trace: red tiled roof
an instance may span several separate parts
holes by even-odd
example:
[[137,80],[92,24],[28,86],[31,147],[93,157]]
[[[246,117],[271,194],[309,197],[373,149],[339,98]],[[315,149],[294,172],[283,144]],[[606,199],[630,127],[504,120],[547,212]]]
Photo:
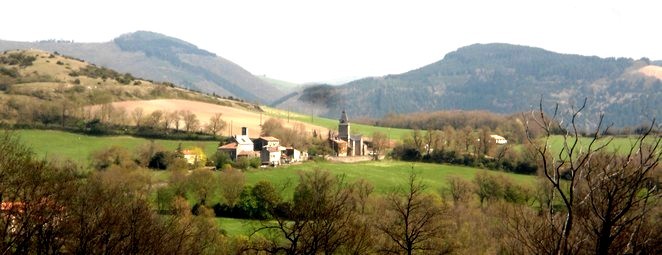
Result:
[[238,144],[235,142],[231,142],[233,143],[226,144],[222,146],[219,147],[219,149],[236,149]]

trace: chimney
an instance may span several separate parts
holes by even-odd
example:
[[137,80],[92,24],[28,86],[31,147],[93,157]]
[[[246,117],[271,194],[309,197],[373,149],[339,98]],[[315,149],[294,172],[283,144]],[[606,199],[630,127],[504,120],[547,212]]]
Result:
[[242,130],[241,133],[243,136],[247,136],[248,135],[247,132],[247,127],[242,127],[241,130]]

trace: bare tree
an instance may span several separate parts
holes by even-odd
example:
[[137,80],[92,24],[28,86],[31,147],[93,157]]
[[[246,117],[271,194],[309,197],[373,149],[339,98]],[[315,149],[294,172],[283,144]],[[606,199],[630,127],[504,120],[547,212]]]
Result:
[[169,129],[171,126],[175,128],[177,130],[179,130],[179,125],[180,117],[176,110],[172,112],[166,113],[164,117],[164,127],[165,129]]
[[388,146],[389,141],[388,140],[387,136],[383,133],[378,131],[375,131],[372,136],[372,146],[374,159],[378,161],[379,157]]
[[469,200],[474,189],[472,183],[460,177],[454,176],[450,176],[447,180],[448,184],[448,188],[446,190],[450,195],[454,202],[455,206],[459,205],[461,201],[462,202]]
[[162,122],[164,118],[164,112],[160,110],[154,110],[149,116],[147,125],[148,125],[152,128],[158,128],[159,126]]
[[209,122],[207,126],[207,128],[212,135],[216,135],[225,128],[226,124],[226,122],[221,119],[222,115],[222,113],[215,113],[214,115],[210,117]]
[[442,238],[443,234],[442,218],[444,214],[444,209],[434,197],[430,194],[425,193],[426,186],[420,180],[412,170],[405,189],[400,189],[386,196],[384,212],[377,222],[376,228],[385,235],[387,240],[379,252],[395,254],[412,254],[416,252],[435,253],[445,253],[449,252],[448,247],[444,245]]
[[[578,109],[571,109],[568,126],[561,126],[557,104],[550,119],[544,115],[541,99],[539,111],[533,119],[543,131],[542,142],[537,142],[529,135],[529,141],[538,158],[540,170],[547,187],[545,202],[540,200],[545,210],[541,210],[543,219],[537,220],[533,219],[527,224],[522,224],[523,219],[510,218],[511,231],[523,247],[529,247],[527,252],[551,254],[568,254],[592,252],[598,254],[621,253],[649,253],[659,249],[659,243],[644,229],[650,221],[650,213],[660,195],[658,188],[659,182],[652,178],[660,172],[659,162],[662,152],[659,147],[661,137],[651,137],[655,126],[655,120],[650,126],[633,144],[626,153],[606,150],[613,138],[600,136],[610,128],[603,128],[603,116],[601,115],[590,138],[582,140],[578,126],[579,117],[586,104],[586,99]],[[553,133],[560,130],[567,130],[563,136],[562,148],[556,153],[551,152],[550,145]],[[531,231],[531,226],[538,226],[536,231]]]
[[136,126],[140,127],[143,117],[144,111],[143,113],[143,108],[139,107],[136,107],[131,113],[132,120],[133,120]]
[[185,130],[186,132],[197,131],[197,130],[199,126],[199,120],[198,120],[196,115],[190,111],[189,110],[185,110],[180,112],[183,121],[186,126]]

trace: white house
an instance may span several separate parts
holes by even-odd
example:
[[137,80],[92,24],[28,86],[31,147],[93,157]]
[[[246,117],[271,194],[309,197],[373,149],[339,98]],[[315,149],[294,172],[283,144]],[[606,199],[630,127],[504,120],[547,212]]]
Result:
[[226,152],[233,160],[237,160],[237,158],[242,157],[250,157],[259,155],[259,152],[257,153],[254,152],[254,145],[252,141],[248,136],[247,128],[242,126],[242,134],[233,136],[233,142],[224,145],[218,148],[219,152],[220,151]]
[[502,145],[507,144],[508,141],[503,137],[499,135],[490,135],[490,138],[495,141],[496,144],[498,144]]

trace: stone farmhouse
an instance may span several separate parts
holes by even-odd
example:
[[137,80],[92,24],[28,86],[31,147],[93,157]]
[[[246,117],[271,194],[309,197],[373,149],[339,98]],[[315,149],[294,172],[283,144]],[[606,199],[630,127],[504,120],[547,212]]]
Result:
[[277,166],[286,163],[290,163],[303,161],[307,157],[306,153],[293,148],[280,146],[280,142],[278,138],[267,136],[268,137],[249,138],[247,127],[242,127],[242,134],[233,136],[231,142],[219,147],[218,151],[227,153],[233,161],[244,157],[249,158],[259,157],[263,165]]

